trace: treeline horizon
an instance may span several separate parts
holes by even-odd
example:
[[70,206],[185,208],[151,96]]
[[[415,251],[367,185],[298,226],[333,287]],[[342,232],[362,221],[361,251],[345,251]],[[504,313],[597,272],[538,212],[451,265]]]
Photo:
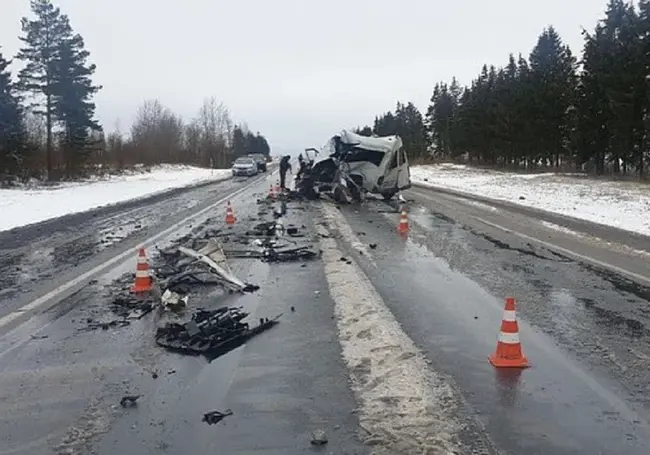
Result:
[[357,128],[357,132],[367,135],[385,135],[400,134],[411,160],[450,160],[501,168],[534,170],[539,169],[578,170],[601,175],[633,175],[645,178],[650,157],[650,0],[629,3],[621,0],[609,0],[604,15],[592,31],[583,30],[584,44],[578,59],[551,25],[543,30],[529,56],[511,54],[503,67],[485,63],[480,74],[467,86],[461,87],[456,78],[435,84],[429,106],[423,114],[414,104],[398,102],[395,110],[376,116],[372,126]]
[[[75,178],[112,170],[118,170],[138,164],[151,165],[166,163],[195,165],[218,168],[227,168],[236,157],[251,153],[271,154],[269,144],[263,134],[251,132],[245,123],[235,124],[227,107],[214,97],[206,97],[194,118],[186,120],[155,99],[145,101],[138,110],[134,123],[126,134],[117,127],[109,134],[104,134],[104,130],[95,117],[94,95],[104,87],[92,83],[96,66],[89,62],[90,53],[86,48],[82,36],[74,32],[68,17],[50,0],[30,0],[31,16],[21,18],[21,47],[14,57],[5,56],[0,45],[0,185],[9,185],[32,178],[54,181]],[[22,63],[22,68],[14,73],[11,68],[14,61]]]

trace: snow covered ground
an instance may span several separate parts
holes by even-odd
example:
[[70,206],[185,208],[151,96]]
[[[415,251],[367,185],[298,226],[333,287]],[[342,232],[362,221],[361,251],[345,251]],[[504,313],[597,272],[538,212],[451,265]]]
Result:
[[648,235],[650,235],[650,185],[633,182],[612,182],[590,179],[574,174],[517,174],[472,168],[464,165],[443,164],[437,165],[417,166],[410,169],[413,183],[429,186],[445,188],[471,194],[515,203]]
[[0,231],[6,230],[62,216],[67,214],[82,212],[99,207],[118,203],[155,194],[173,189],[192,185],[207,181],[220,181],[231,177],[231,170],[214,170],[187,166],[163,165],[152,168],[151,172],[135,172],[123,175],[72,183],[63,183],[54,187],[43,187],[32,189],[0,189]]

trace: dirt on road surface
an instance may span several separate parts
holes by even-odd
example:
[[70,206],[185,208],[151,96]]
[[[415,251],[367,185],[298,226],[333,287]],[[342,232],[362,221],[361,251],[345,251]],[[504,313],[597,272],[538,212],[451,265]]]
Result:
[[[546,245],[516,234],[535,220],[503,210],[440,199],[432,192],[418,189],[407,193],[410,229],[408,237],[397,236],[398,207],[378,200],[340,207],[325,201],[288,201],[284,215],[275,217],[278,205],[264,203],[273,175],[246,182],[226,182],[174,194],[168,199],[100,214],[2,234],[0,328],[0,455],[81,454],[305,454],[323,444],[327,453],[348,454],[645,454],[650,453],[649,399],[648,289],[628,277],[554,250],[551,244],[605,261],[606,246],[586,250],[584,241],[546,225]],[[182,240],[232,233],[224,245],[238,243],[243,252],[260,239],[239,233],[270,219],[298,227],[294,241],[310,243],[318,257],[278,262],[227,251],[234,275],[259,287],[256,292],[228,293],[215,286],[192,287],[186,310],[243,307],[252,322],[281,314],[278,325],[214,360],[174,353],[156,345],[155,334],[166,318],[157,309],[124,325],[112,324],[115,281],[135,269],[135,247],[144,242],[153,262],[157,261],[156,248],[165,249]],[[532,367],[525,370],[497,370],[486,359],[495,349],[506,297],[516,297],[521,341]],[[237,220],[230,228],[224,224],[226,201],[230,202]],[[624,263],[631,273],[647,274],[642,263]],[[213,412],[219,421],[209,425],[204,414]],[[619,263],[622,253],[617,250],[609,261]],[[522,234],[541,238],[541,230]],[[87,277],[72,286],[68,284],[78,276]],[[120,402],[133,396],[133,407]]]

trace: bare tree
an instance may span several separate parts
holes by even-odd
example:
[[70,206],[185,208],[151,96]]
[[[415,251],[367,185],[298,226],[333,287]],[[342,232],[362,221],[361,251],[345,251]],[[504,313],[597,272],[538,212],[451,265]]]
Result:
[[183,161],[183,140],[184,132],[182,119],[161,104],[159,100],[146,100],[139,109],[136,119],[131,129],[131,138],[133,149],[137,154],[136,159],[145,164],[154,164],[163,162],[174,163]]
[[225,105],[214,97],[205,99],[200,109],[196,123],[200,129],[201,139],[201,152],[202,164],[214,167],[226,167],[230,159],[228,148],[230,140],[230,132],[232,125],[229,111]]

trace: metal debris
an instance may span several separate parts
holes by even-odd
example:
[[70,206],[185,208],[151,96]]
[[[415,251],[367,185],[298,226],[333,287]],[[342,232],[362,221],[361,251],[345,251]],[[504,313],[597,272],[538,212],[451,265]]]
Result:
[[161,251],[161,256],[165,263],[156,268],[156,273],[163,288],[172,293],[170,297],[176,294],[181,296],[189,293],[195,285],[219,285],[231,292],[253,292],[260,288],[244,282],[233,274],[228,264],[222,245],[215,238],[209,238],[202,241],[188,241],[189,246],[180,245],[176,248]]
[[189,296],[180,297],[182,296],[180,294],[167,289],[163,294],[161,298],[161,302],[165,308],[169,308],[173,311],[179,311],[187,306]]

